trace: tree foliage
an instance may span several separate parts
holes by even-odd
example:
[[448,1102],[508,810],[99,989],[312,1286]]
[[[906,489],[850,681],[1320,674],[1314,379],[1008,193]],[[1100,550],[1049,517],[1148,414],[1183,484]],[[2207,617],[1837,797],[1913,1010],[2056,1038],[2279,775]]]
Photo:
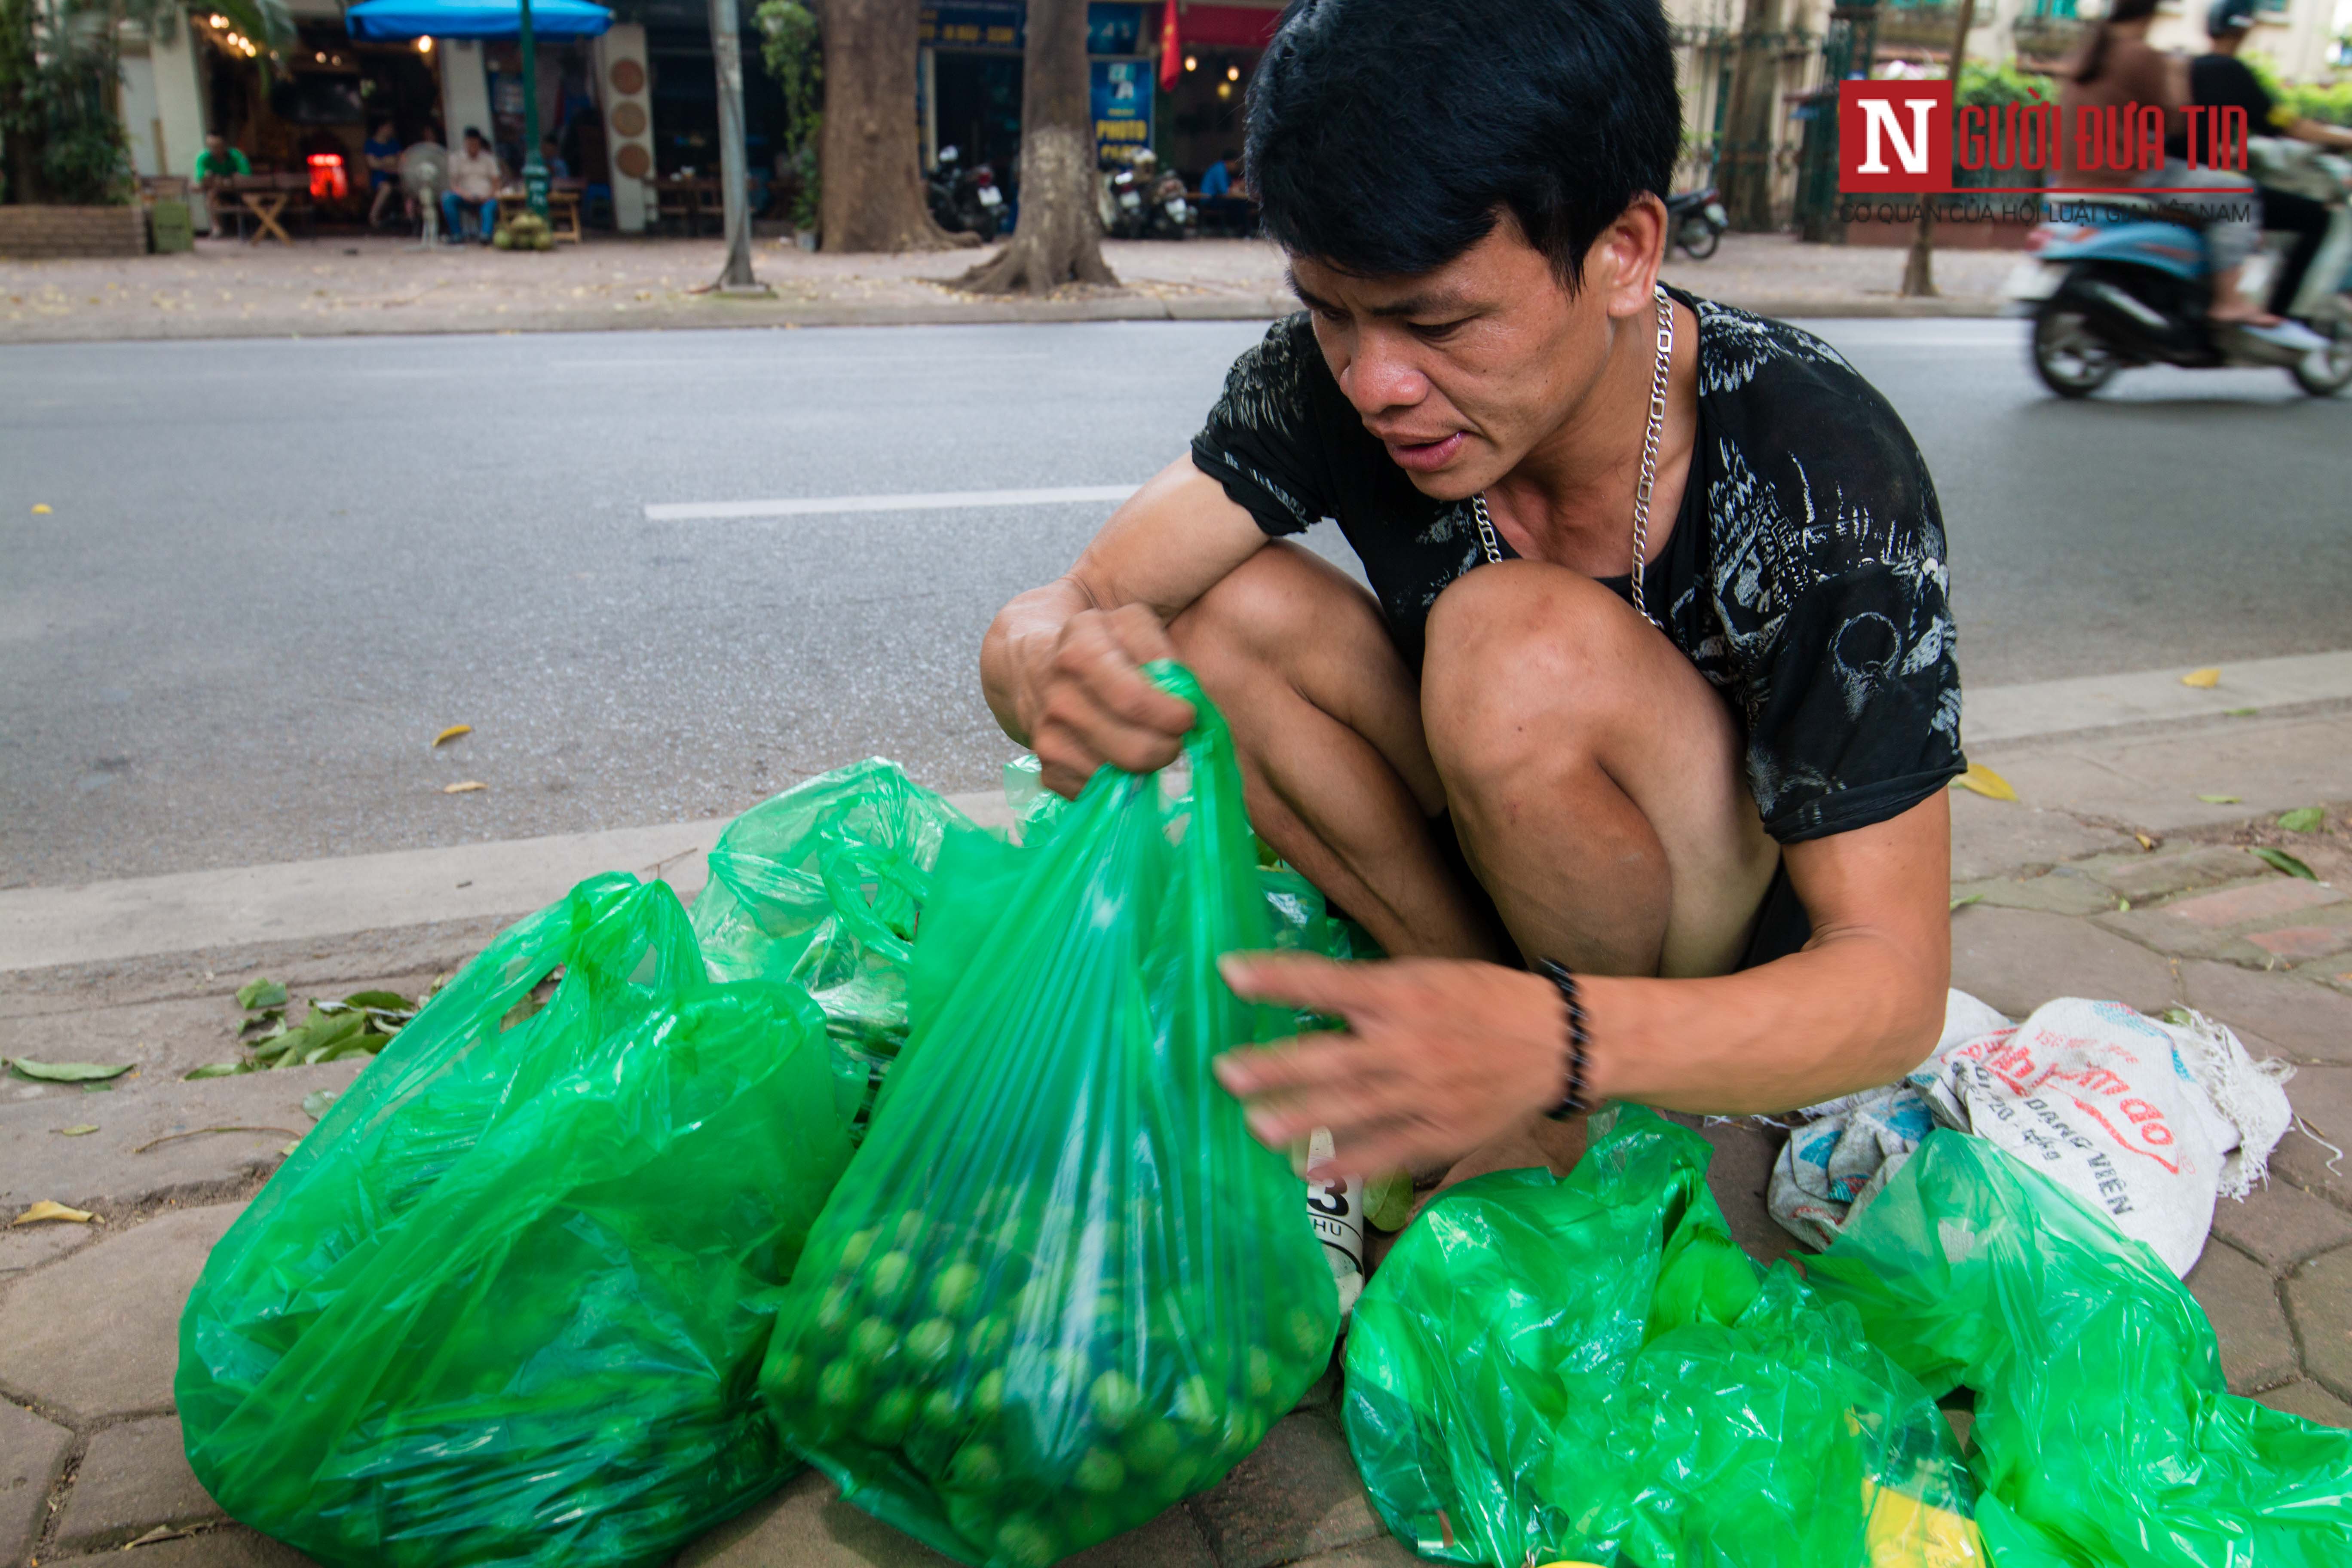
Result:
[[[123,22],[138,23],[154,38],[170,38],[194,5],[186,0],[0,0],[0,143],[5,143],[0,198],[10,202],[102,205],[128,203],[135,191],[129,143],[120,119],[120,37]],[[204,0],[201,9],[218,12],[273,55],[296,35],[285,0]]]
[[802,178],[793,216],[796,226],[807,229],[816,225],[819,204],[817,146],[823,118],[823,35],[816,14],[801,0],[763,0],[753,15],[760,34],[762,62],[781,89],[786,106],[785,149]]

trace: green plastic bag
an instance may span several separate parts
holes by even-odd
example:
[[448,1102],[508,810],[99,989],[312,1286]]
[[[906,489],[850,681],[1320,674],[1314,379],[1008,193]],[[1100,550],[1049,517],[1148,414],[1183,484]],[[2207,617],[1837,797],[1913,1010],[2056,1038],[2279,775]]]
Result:
[[1370,1493],[1391,1531],[1426,1557],[1507,1568],[1565,1560],[1654,1568],[1978,1568],[1962,1462],[1948,1425],[1916,1382],[1863,1340],[1851,1310],[1821,1306],[1785,1264],[1763,1274],[1736,1246],[1703,1179],[1710,1151],[1703,1139],[1642,1109],[1596,1118],[1590,1152],[1565,1180],[1539,1169],[1495,1172],[1449,1190],[1400,1239],[1356,1305],[1346,1355],[1347,1431]]
[[2155,1253],[2047,1178],[1986,1142],[1945,1130],[1932,1133],[1810,1273],[1822,1297],[1850,1304],[1869,1335],[1937,1394],[1961,1385],[1976,1391],[1970,1462],[1982,1486],[1977,1516],[1998,1568],[2340,1568],[2352,1562],[2352,1435],[2228,1394],[2208,1319]]
[[789,1442],[869,1512],[963,1562],[1034,1568],[1142,1522],[1230,1470],[1327,1366],[1336,1325],[1336,1293],[1286,1161],[1250,1139],[1240,1107],[1213,1082],[1210,1061],[1222,1049],[1280,1032],[1278,1016],[1234,998],[1214,972],[1221,952],[1266,945],[1265,920],[1229,734],[1188,674],[1160,664],[1154,679],[1200,707],[1181,766],[1147,778],[1102,770],[1040,847],[961,837],[943,852],[913,973],[914,1036],[884,1092],[868,1136],[816,1225],[761,1379]]
[[919,918],[941,847],[950,837],[981,831],[942,797],[912,783],[896,763],[876,757],[811,779],[745,813],[729,826],[708,858],[709,879],[692,910],[692,924],[713,980],[760,979],[803,987],[824,1013],[847,1112],[860,1136],[884,1076],[904,1043],[908,1026],[906,980]]
[[[753,1385],[779,1296],[823,1199],[850,1156],[816,1010],[802,993],[761,983],[707,984],[684,912],[667,888],[615,874],[586,880],[562,901],[509,929],[436,995],[343,1094],[214,1249],[184,1313],[176,1395],[191,1463],[206,1489],[232,1515],[332,1566],[649,1563],[772,1488],[792,1468]],[[520,1003],[560,964],[564,975],[545,1006],[524,1018]]]

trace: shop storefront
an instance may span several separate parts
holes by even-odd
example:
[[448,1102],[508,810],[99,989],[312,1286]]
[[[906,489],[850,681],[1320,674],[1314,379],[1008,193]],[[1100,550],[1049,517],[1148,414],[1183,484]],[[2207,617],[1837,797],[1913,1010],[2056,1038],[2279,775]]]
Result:
[[1245,90],[1260,57],[1276,29],[1282,11],[1276,6],[1181,4],[1177,6],[1178,44],[1182,55],[1173,84],[1160,94],[1156,139],[1162,163],[1184,173],[1188,184],[1197,185],[1199,175],[1210,163],[1240,153]]
[[[926,167],[935,163],[940,147],[953,146],[966,167],[987,163],[1005,185],[1017,190],[1022,102],[1022,52],[1026,38],[1024,0],[944,0],[920,10],[919,88]],[[1087,9],[1091,93],[1098,157],[1106,163],[1126,163],[1154,143],[1157,132],[1155,70],[1160,5],[1127,0],[1094,0]]]

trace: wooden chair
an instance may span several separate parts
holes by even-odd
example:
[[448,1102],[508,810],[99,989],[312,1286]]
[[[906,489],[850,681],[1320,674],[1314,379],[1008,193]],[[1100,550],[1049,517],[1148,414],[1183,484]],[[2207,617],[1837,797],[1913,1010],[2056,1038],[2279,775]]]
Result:
[[698,203],[692,180],[674,177],[657,182],[656,185],[656,226],[667,229],[674,220],[680,231],[690,237],[697,232],[698,226]]

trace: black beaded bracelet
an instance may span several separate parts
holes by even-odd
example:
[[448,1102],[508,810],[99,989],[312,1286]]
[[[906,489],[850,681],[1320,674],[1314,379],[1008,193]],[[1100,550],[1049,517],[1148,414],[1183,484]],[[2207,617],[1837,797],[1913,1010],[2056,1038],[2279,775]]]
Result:
[[1587,1022],[1575,977],[1565,966],[1549,959],[1538,960],[1537,971],[1551,981],[1561,995],[1567,1014],[1568,1058],[1565,1095],[1545,1115],[1556,1121],[1585,1114],[1591,1109],[1585,1094],[1590,1047]]

